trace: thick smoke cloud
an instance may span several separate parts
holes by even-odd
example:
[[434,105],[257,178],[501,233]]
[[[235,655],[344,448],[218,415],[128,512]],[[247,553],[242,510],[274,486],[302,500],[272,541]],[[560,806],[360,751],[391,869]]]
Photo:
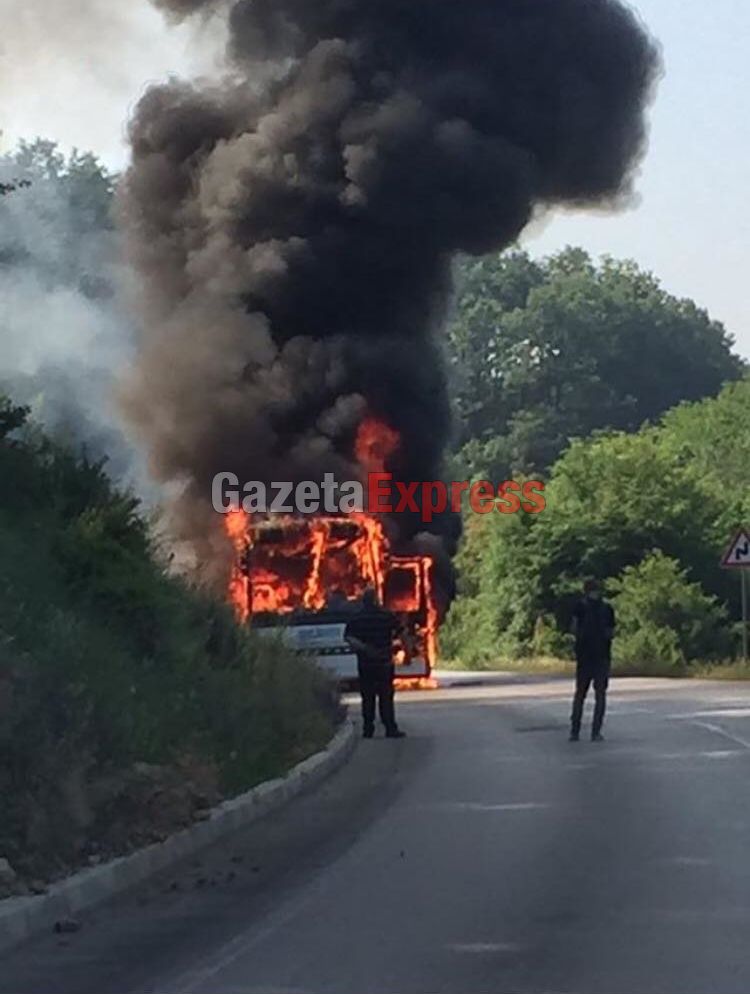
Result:
[[30,405],[35,420],[79,451],[83,447],[92,459],[107,459],[109,472],[118,482],[135,488],[146,500],[156,496],[139,454],[126,435],[115,401],[117,374],[133,359],[134,327],[128,315],[126,291],[131,275],[119,260],[119,237],[109,220],[111,180],[90,156],[63,158],[52,143],[40,141],[23,146],[12,155],[0,156],[0,185],[9,187],[8,195],[0,197],[0,394],[8,394],[14,402]]
[[183,523],[196,530],[216,471],[233,470],[242,479],[319,479],[327,469],[350,478],[354,432],[366,410],[400,430],[403,444],[392,469],[404,479],[438,479],[449,429],[449,403],[436,338],[450,293],[450,263],[456,252],[485,253],[514,241],[538,207],[626,202],[645,143],[644,112],[659,72],[659,55],[632,12],[615,0],[315,0],[157,0],[173,18],[228,10],[230,76],[223,87],[199,88],[174,81],[146,93],[129,127],[133,159],[122,190],[122,208],[133,258],[142,275],[147,332],[140,345],[140,370],[128,389],[127,412],[148,442],[156,476],[184,483]]

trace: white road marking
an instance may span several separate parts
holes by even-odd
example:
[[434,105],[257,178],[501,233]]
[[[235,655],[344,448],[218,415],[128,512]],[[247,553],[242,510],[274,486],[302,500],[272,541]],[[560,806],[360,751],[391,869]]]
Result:
[[712,865],[714,861],[710,859],[700,857],[682,856],[676,856],[658,860],[657,862],[664,864],[677,865],[695,867],[702,867]]
[[192,994],[250,950],[290,923],[301,914],[305,907],[312,902],[315,893],[311,893],[294,905],[283,907],[280,913],[270,916],[269,924],[259,929],[253,927],[240,933],[228,942],[214,955],[209,955],[205,966],[194,968],[183,973],[174,986],[180,994]]
[[505,952],[518,952],[524,947],[515,943],[497,943],[479,942],[477,943],[461,943],[451,944],[447,947],[457,953],[479,954]]
[[294,892],[284,899],[277,909],[264,917],[263,924],[255,922],[238,933],[218,948],[199,958],[193,966],[181,972],[176,980],[168,984],[179,994],[194,994],[199,989],[205,989],[214,978],[250,951],[290,925],[306,911],[309,907],[332,887],[337,874],[351,872],[351,867],[360,865],[367,858],[361,853],[356,859],[349,856],[346,868],[342,869],[340,861],[319,871],[301,892]]
[[727,708],[695,711],[687,713],[680,713],[666,716],[672,720],[692,720],[698,718],[718,718],[722,717],[729,718],[750,718],[750,708],[744,707],[738,707],[736,708]]
[[714,733],[722,736],[729,740],[741,745],[746,749],[750,749],[750,740],[729,731],[719,726],[712,723],[700,721],[694,721],[693,723],[698,726],[706,729]]
[[699,757],[711,759],[726,759],[744,755],[744,750],[711,750],[698,753]]
[[612,708],[611,704],[608,708],[607,715],[610,717],[615,717],[628,716],[638,714],[647,714],[649,715],[658,714],[658,712],[652,708],[642,707],[617,706]]
[[281,987],[264,985],[263,987],[247,986],[234,986],[228,987],[222,984],[222,994],[315,994],[311,988]]
[[445,811],[504,812],[514,812],[549,809],[550,805],[545,803],[530,802],[512,803],[455,802],[447,802],[425,805],[421,807],[431,810],[437,809]]

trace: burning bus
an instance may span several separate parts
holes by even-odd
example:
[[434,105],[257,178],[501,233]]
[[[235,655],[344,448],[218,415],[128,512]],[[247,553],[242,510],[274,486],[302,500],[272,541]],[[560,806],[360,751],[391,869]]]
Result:
[[428,555],[395,555],[380,521],[365,514],[333,516],[256,518],[239,511],[227,515],[227,525],[238,556],[229,591],[238,616],[262,632],[279,632],[284,640],[297,651],[306,653],[344,684],[357,679],[357,660],[344,639],[346,623],[360,607],[362,595],[368,587],[376,591],[379,601],[401,621],[401,634],[394,645],[395,676],[400,685],[430,686],[435,659],[438,613],[434,591],[434,562]]
[[[619,204],[630,196],[647,135],[644,112],[662,68],[659,52],[627,7],[613,1],[431,3],[430,30],[420,30],[420,3],[347,2],[158,0],[158,6],[181,17],[222,6],[228,15],[227,72],[205,84],[171,79],[146,91],[129,124],[132,158],[118,188],[129,259],[140,276],[143,311],[134,367],[123,392],[123,407],[159,481],[175,487],[172,514],[178,536],[213,577],[226,565],[210,519],[206,485],[228,470],[242,480],[320,481],[328,471],[345,481],[389,468],[395,482],[439,481],[452,430],[449,382],[440,341],[451,298],[453,260],[460,254],[477,258],[513,245],[539,209]],[[421,533],[417,518],[388,519],[393,547],[379,537],[375,521],[319,519],[273,525],[239,521],[244,568],[231,579],[238,610],[255,625],[281,626],[301,640],[299,619],[322,622],[336,597],[351,610],[374,568],[356,552],[378,542],[376,584],[384,603],[405,607],[419,649],[406,649],[402,668],[428,673],[434,654],[434,612],[429,589],[439,590],[441,618],[454,589],[445,561],[456,553],[461,518],[449,511]],[[398,558],[416,549],[433,555],[430,561]]]

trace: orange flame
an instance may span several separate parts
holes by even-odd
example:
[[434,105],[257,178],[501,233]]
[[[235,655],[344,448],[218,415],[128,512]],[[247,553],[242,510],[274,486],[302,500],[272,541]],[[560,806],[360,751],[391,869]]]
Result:
[[381,473],[385,472],[386,463],[390,456],[398,449],[400,442],[400,437],[399,433],[374,417],[368,417],[360,424],[355,444],[355,454],[358,462],[366,473]]
[[437,679],[433,677],[407,677],[405,678],[396,678],[394,681],[394,689],[399,691],[438,690],[440,685]]
[[326,596],[321,581],[321,566],[323,558],[329,539],[329,531],[326,520],[321,519],[311,524],[312,544],[311,556],[312,560],[312,567],[308,579],[303,599],[304,606],[309,610],[320,610],[325,606]]
[[425,602],[427,606],[427,620],[425,637],[427,654],[430,671],[434,668],[437,662],[438,649],[437,644],[437,635],[439,624],[438,608],[434,590],[434,579],[433,575],[434,563],[431,557],[425,557],[426,561],[425,576]]
[[246,543],[250,521],[250,515],[242,509],[228,511],[225,517],[225,527],[227,534],[234,545],[235,549],[242,550]]
[[[429,556],[393,556],[382,521],[363,513],[335,516],[254,518],[239,509],[225,515],[225,532],[235,551],[235,562],[229,582],[228,595],[240,623],[258,614],[285,615],[297,610],[320,611],[337,598],[357,602],[368,587],[374,588],[381,603],[406,620],[410,634],[395,647],[396,667],[407,664],[410,658],[424,657],[429,673],[436,663],[438,615],[433,588],[433,562]],[[390,456],[398,449],[400,434],[371,416],[360,424],[355,446],[356,456],[364,472],[383,472]],[[398,689],[430,689],[437,685],[430,677],[397,679]]]
[[366,514],[355,513],[351,517],[359,523],[363,530],[362,536],[354,543],[353,550],[367,586],[374,587],[380,599],[382,599],[385,581],[385,560],[387,553],[387,543],[382,523]]
[[226,533],[235,550],[235,560],[230,576],[228,590],[229,603],[233,606],[238,620],[243,623],[248,620],[250,613],[249,583],[247,575],[242,569],[240,563],[241,558],[247,548],[250,522],[250,516],[242,510],[236,510],[226,513],[224,521]]
[[287,614],[297,609],[315,611],[323,609],[332,596],[352,600],[359,599],[367,587],[374,587],[380,598],[384,588],[387,553],[387,543],[382,524],[364,513],[345,516],[324,516],[312,518],[285,517],[253,523],[244,536],[245,547],[252,547],[252,556],[248,568],[250,614],[269,613]]

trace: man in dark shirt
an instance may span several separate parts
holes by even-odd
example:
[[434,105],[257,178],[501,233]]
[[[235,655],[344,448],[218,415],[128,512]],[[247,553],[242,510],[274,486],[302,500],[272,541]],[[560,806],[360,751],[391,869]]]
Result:
[[595,706],[591,737],[592,741],[603,741],[601,730],[606,709],[606,696],[609,680],[611,661],[611,647],[615,626],[615,614],[611,605],[603,600],[599,583],[590,579],[584,586],[584,598],[578,602],[574,611],[572,628],[575,638],[577,666],[576,675],[576,689],[571,718],[571,741],[579,741],[585,699],[593,681],[595,692]]
[[393,639],[399,627],[396,617],[379,604],[374,590],[368,588],[363,598],[363,608],[347,625],[344,637],[358,656],[358,671],[363,720],[363,737],[372,739],[374,732],[376,699],[378,701],[380,717],[389,738],[401,738],[406,734],[398,728],[395,717],[394,690]]

